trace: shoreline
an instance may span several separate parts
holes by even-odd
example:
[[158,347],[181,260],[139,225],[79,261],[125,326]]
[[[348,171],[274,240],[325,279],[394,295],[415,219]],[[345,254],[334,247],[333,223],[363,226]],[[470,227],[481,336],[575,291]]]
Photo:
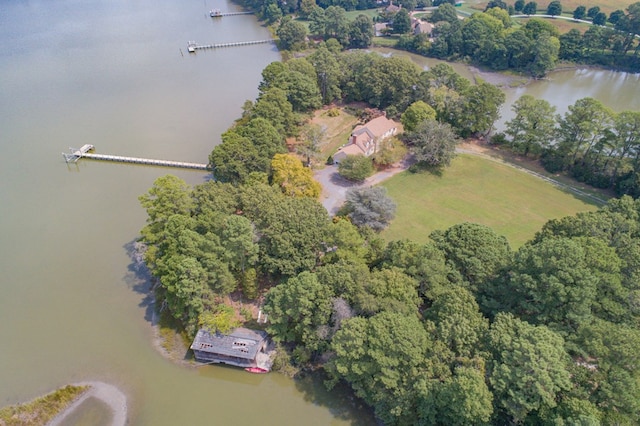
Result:
[[111,423],[114,426],[123,426],[127,424],[128,407],[126,395],[118,388],[104,382],[94,381],[73,383],[70,385],[79,386],[87,386],[89,388],[67,407],[55,416],[46,426],[59,426],[64,424],[65,419],[81,407],[84,402],[91,397],[94,397],[109,407],[112,414]]
[[[371,46],[368,51],[381,53],[381,51],[386,51],[385,55],[405,55],[409,57],[412,62],[417,63],[414,57],[421,58],[425,60],[433,60],[447,64],[453,67],[465,67],[469,75],[463,77],[470,79],[472,83],[477,84],[479,78],[503,90],[507,90],[521,87],[525,87],[538,80],[547,80],[553,78],[553,74],[574,70],[585,70],[608,71],[633,75],[640,75],[640,72],[626,71],[594,64],[583,64],[564,61],[559,61],[554,69],[550,70],[545,77],[538,79],[525,74],[519,74],[512,70],[503,70],[501,71],[493,70],[465,61],[454,61],[437,59],[394,47],[382,46]],[[458,70],[457,73],[462,75]]]

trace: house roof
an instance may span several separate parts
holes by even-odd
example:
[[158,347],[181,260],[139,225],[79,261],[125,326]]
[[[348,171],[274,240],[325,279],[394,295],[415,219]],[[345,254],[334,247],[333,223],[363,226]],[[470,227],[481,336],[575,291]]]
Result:
[[419,21],[420,22],[416,22],[413,28],[416,31],[423,34],[431,34],[434,28],[433,24],[427,22],[423,22]]
[[402,8],[399,6],[397,6],[392,3],[386,8],[387,13],[388,12],[396,12],[400,10]]
[[256,355],[262,347],[262,343],[266,340],[267,336],[266,332],[244,328],[237,328],[229,334],[211,333],[205,329],[200,329],[197,334],[190,349],[199,351],[245,359],[255,359]]
[[352,132],[352,136],[359,140],[359,136],[363,135],[367,135],[369,139],[375,139],[376,136],[367,126],[357,125]]
[[[342,148],[337,152],[342,153],[346,156],[347,155],[362,155],[366,154],[364,150],[358,145],[356,144],[350,144]],[[335,154],[334,157],[335,159]]]
[[389,119],[385,116],[380,116],[368,122],[361,128],[357,127],[353,134],[354,135],[361,133],[368,130],[368,133],[374,138],[380,137],[390,130],[398,127],[398,124],[392,120]]

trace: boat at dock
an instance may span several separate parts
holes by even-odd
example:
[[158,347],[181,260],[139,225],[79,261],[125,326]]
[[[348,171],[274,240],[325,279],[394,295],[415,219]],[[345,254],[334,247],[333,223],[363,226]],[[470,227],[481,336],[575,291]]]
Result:
[[245,371],[252,373],[258,374],[262,374],[267,373],[270,371],[259,367],[247,367],[249,368],[245,368]]

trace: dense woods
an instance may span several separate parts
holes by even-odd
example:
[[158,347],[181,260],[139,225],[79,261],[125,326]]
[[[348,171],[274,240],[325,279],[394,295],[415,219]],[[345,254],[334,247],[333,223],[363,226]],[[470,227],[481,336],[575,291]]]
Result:
[[236,324],[221,300],[229,293],[240,290],[248,300],[266,291],[263,308],[269,315],[268,330],[273,339],[292,351],[293,362],[301,366],[323,366],[332,381],[345,380],[386,424],[554,423],[579,419],[587,424],[632,424],[638,422],[640,333],[638,326],[640,311],[640,202],[627,198],[613,200],[599,211],[548,222],[533,240],[514,253],[505,239],[484,226],[467,223],[434,233],[427,245],[406,241],[383,242],[366,220],[330,219],[322,206],[312,198],[286,196],[279,189],[259,183],[240,186],[211,181],[191,189],[175,177],[165,176],[141,199],[151,218],[142,235],[149,248],[144,257],[161,284],[156,291],[164,307],[183,323],[189,334],[202,325],[223,331]]
[[[140,200],[149,217],[141,237],[146,246],[145,260],[157,281],[158,305],[181,323],[190,336],[201,326],[224,332],[240,323],[237,313],[224,302],[230,293],[261,305],[268,316],[267,331],[293,365],[306,369],[324,369],[330,387],[343,380],[387,424],[637,424],[640,418],[640,201],[627,197],[613,200],[600,210],[548,222],[533,240],[514,252],[506,239],[487,227],[467,222],[431,234],[428,243],[382,240],[378,234],[394,217],[395,205],[380,187],[351,191],[341,212],[332,219],[317,199],[319,190],[305,164],[317,153],[318,130],[303,123],[311,110],[335,101],[362,101],[408,123],[407,144],[422,163],[447,165],[458,137],[489,133],[505,96],[484,81],[474,85],[443,64],[424,72],[408,60],[360,52],[342,53],[337,45],[327,41],[306,57],[269,65],[264,71],[258,99],[245,104],[243,114],[209,155],[215,180],[191,188],[175,176],[160,177]],[[592,100],[581,100],[562,118],[543,102],[525,98],[515,104],[518,115],[509,126],[510,143],[526,155],[543,155],[546,164],[554,160],[571,171],[583,163],[608,161],[607,169],[622,177],[637,158],[637,148],[624,148],[639,137],[630,113],[613,114]],[[287,153],[285,137],[298,134],[305,143],[299,158]],[[600,148],[603,141],[620,141],[613,151]]]
[[506,124],[505,135],[496,135],[493,139],[494,143],[506,144],[518,153],[540,159],[544,167],[551,172],[566,172],[578,180],[600,188],[611,188],[619,195],[627,194],[637,198],[640,194],[640,111],[624,111],[616,113],[593,98],[583,98],[575,102],[564,115],[555,115],[555,109],[548,102],[524,95],[511,106],[516,116]]
[[[435,24],[431,40],[423,34],[407,34],[400,37],[397,47],[428,56],[451,60],[466,59],[494,70],[511,69],[527,73],[535,77],[542,77],[554,68],[559,60],[598,65],[638,72],[640,68],[640,45],[637,41],[637,36],[640,32],[640,3],[631,4],[625,12],[618,10],[616,22],[607,27],[604,22],[598,24],[597,10],[591,26],[583,33],[574,28],[563,34],[548,20],[535,17],[536,7],[533,1],[523,7],[532,5],[533,10],[520,12],[533,15],[525,24],[519,26],[509,15],[519,12],[500,0],[489,4],[490,8],[483,12],[475,13],[467,19],[460,20],[452,4],[444,3],[428,19]],[[559,2],[552,2],[550,15],[558,15]]]
[[[389,24],[385,31],[398,37],[395,47],[408,50],[426,56],[450,60],[464,60],[496,70],[515,70],[536,77],[542,77],[555,68],[559,60],[604,66],[636,72],[640,70],[640,44],[637,40],[640,30],[640,3],[630,4],[626,10],[615,10],[609,17],[597,7],[578,6],[573,12],[573,19],[590,20],[593,24],[583,33],[575,28],[563,34],[548,20],[534,17],[538,11],[536,2],[516,1],[512,6],[501,0],[491,0],[484,12],[477,12],[461,20],[452,1],[434,1],[433,6],[440,6],[425,19],[434,24],[432,33],[415,32],[409,13],[417,7],[431,6],[433,2],[409,0],[401,3],[402,8],[392,13],[382,8],[377,19]],[[366,14],[361,14],[354,19],[348,19],[346,11],[379,7],[378,3],[365,1],[322,1],[306,0],[299,3],[245,0],[242,4],[254,10],[270,24],[276,25],[281,49],[298,50],[307,46],[306,35],[326,40],[333,39],[342,48],[367,48],[374,40],[373,20]],[[563,8],[560,1],[551,1],[544,13],[553,16],[561,15]],[[532,15],[523,25],[509,16],[516,14]],[[308,28],[298,20],[293,20],[292,15],[309,22]]]

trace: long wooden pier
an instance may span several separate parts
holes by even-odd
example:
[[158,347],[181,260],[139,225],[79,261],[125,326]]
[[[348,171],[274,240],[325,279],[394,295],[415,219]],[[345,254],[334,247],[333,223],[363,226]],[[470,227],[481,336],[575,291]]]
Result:
[[214,9],[209,12],[210,17],[224,17],[228,16],[245,15],[253,14],[255,12],[251,11],[233,12],[222,12],[218,9]]
[[153,159],[111,155],[90,153],[89,151],[93,150],[93,145],[86,145],[79,149],[70,148],[71,153],[62,153],[67,163],[73,162],[74,163],[83,158],[104,161],[108,161],[124,163],[137,164],[156,166],[203,170],[208,170],[209,168],[207,164]]
[[188,51],[193,54],[196,50],[205,49],[214,49],[218,48],[231,47],[251,45],[260,44],[273,43],[276,41],[272,39],[266,40],[260,40],[239,42],[225,43],[215,44],[199,45],[194,41],[188,41]]

